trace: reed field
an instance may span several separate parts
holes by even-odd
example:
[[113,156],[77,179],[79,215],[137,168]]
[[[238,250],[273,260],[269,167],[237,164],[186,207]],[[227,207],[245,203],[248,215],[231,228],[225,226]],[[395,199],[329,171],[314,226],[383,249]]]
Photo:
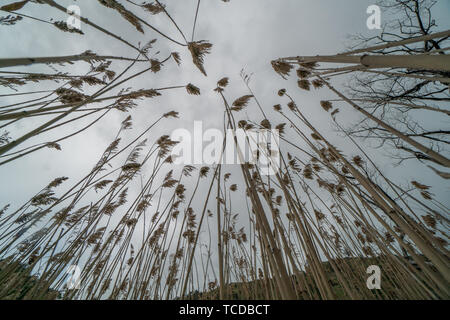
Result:
[[[251,62],[270,66],[270,81],[249,69],[214,77],[213,54],[220,37],[203,40],[205,7],[220,10],[240,6],[239,1],[202,0],[182,1],[190,11],[177,10],[178,1],[103,0],[89,1],[97,13],[84,16],[83,1],[46,0],[4,1],[0,5],[0,35],[17,39],[17,48],[10,48],[11,55],[0,54],[0,184],[5,193],[0,192],[0,300],[109,300],[227,300],[374,300],[447,300],[450,296],[449,226],[450,165],[449,138],[450,32],[435,16],[436,6],[443,4],[432,0],[384,0],[377,3],[383,11],[383,29],[367,37],[355,31],[348,45],[323,55],[319,40],[316,48],[307,48],[291,39],[296,52],[289,52],[266,61],[250,56]],[[178,164],[173,151],[181,143],[171,136],[172,129],[192,125],[193,120],[214,119],[219,130],[232,132],[217,142],[223,152],[231,145],[240,164]],[[277,156],[279,163],[270,174],[264,174],[261,167],[245,158],[242,142],[249,142],[255,130],[275,130],[280,134],[277,144],[261,143],[254,158]],[[31,51],[17,55],[26,32],[29,37],[56,33],[59,39],[67,39],[67,46],[55,40],[45,55]],[[368,288],[371,265],[380,268],[381,288]],[[81,6],[81,13],[66,15],[70,4]],[[79,51],[97,42],[108,43],[108,47]],[[60,176],[47,176],[44,163]],[[96,142],[102,134],[109,140],[103,145]],[[236,134],[239,130],[248,134],[240,142]],[[33,185],[33,194],[28,198],[29,183]],[[191,111],[180,106],[193,104]],[[265,89],[254,89],[262,82]]]

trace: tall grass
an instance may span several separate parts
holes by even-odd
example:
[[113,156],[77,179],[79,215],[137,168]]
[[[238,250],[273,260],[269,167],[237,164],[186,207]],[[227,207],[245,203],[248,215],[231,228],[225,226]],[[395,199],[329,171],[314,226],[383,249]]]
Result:
[[[156,127],[168,121],[177,121],[178,112],[166,110],[128,143],[122,142],[133,125],[131,115],[124,118],[114,138],[88,174],[59,192],[68,177],[57,177],[21,206],[13,209],[6,206],[0,212],[0,299],[303,299],[448,299],[450,274],[448,258],[448,207],[433,197],[431,187],[414,180],[407,188],[392,180],[367,153],[368,146],[349,134],[344,138],[359,154],[345,154],[317,129],[287,89],[272,88],[278,93],[279,103],[269,111],[250,88],[248,76],[243,74],[243,86],[249,93],[230,101],[227,93],[228,78],[219,79],[215,92],[224,113],[223,128],[232,130],[277,129],[281,134],[281,143],[276,148],[282,163],[274,175],[264,175],[259,167],[245,160],[243,147],[234,136],[232,141],[222,142],[234,144],[242,163],[233,175],[221,164],[209,167],[175,166],[171,150],[178,142],[165,135],[155,138]],[[21,87],[28,82],[59,81],[56,89],[42,90],[43,97],[0,106],[1,130],[17,122],[45,115],[57,115],[13,141],[6,132],[1,136],[0,153],[2,165],[45,148],[59,149],[59,142],[92,127],[107,113],[117,111],[125,112],[135,107],[139,99],[149,99],[168,91],[185,89],[188,94],[199,95],[201,90],[191,83],[150,89],[126,89],[127,81],[149,72],[158,73],[165,63],[172,59],[178,64],[182,61],[175,51],[162,61],[148,58],[153,42],[139,48],[119,36],[86,19],[90,26],[137,51],[134,58],[96,55],[90,52],[72,56],[25,59],[0,59],[0,67],[44,63],[90,63],[90,70],[83,74],[0,71],[1,84],[10,88]],[[304,90],[328,90],[338,96],[338,104],[346,103],[402,140],[423,152],[437,163],[448,168],[448,160],[445,155],[425,146],[369,113],[331,84],[333,77],[340,74],[342,68],[319,69],[320,58],[291,57],[272,61],[274,70],[286,78],[297,64],[298,86]],[[112,1],[105,6],[116,11],[140,32],[146,27],[191,52],[194,64],[205,76],[204,59],[213,45],[204,41],[193,41],[200,1],[197,2],[191,43],[187,41],[183,32],[161,2],[140,5],[131,1],[125,2],[153,14],[164,14],[184,40],[178,41],[169,37],[118,2]],[[85,117],[93,118],[88,125],[58,140],[41,142],[19,150],[19,145],[31,138],[45,139],[45,133]],[[382,271],[382,290],[368,290],[366,269],[371,265],[379,265]],[[335,101],[324,100],[317,107],[345,132],[336,116]],[[79,288],[68,287],[67,272],[71,265],[79,267]],[[241,116],[244,108],[258,108],[260,121]],[[111,70],[112,59],[130,63],[119,72]],[[54,1],[41,1],[58,10],[66,10]],[[24,91],[8,95],[21,97],[36,93]],[[370,47],[364,51],[348,52],[348,56],[374,50]],[[141,69],[128,75],[132,67],[144,65]],[[91,94],[84,89],[87,85],[95,88]],[[259,152],[267,153],[268,148],[261,147]],[[441,180],[446,174],[438,171]],[[415,75],[421,75],[419,66]]]

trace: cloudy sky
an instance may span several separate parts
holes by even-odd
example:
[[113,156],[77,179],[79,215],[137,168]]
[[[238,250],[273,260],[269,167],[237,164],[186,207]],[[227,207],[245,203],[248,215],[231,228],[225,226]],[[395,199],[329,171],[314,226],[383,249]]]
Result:
[[[294,80],[286,81],[274,73],[269,61],[279,57],[301,55],[331,54],[343,51],[350,42],[348,36],[360,33],[370,36],[376,36],[380,30],[370,30],[366,27],[367,7],[374,2],[370,0],[322,0],[318,1],[296,0],[233,0],[227,3],[217,0],[201,1],[194,40],[209,40],[213,45],[212,53],[206,56],[205,65],[208,76],[203,76],[193,64],[186,48],[173,44],[146,27],[145,34],[137,33],[133,26],[120,17],[116,11],[104,8],[95,1],[81,0],[75,1],[59,1],[64,6],[75,4],[81,8],[81,15],[127,39],[134,44],[144,44],[154,38],[158,39],[150,53],[161,60],[175,50],[181,54],[182,64],[179,68],[173,61],[168,62],[158,74],[147,73],[127,84],[135,89],[153,88],[192,83],[201,89],[201,96],[190,96],[183,90],[167,91],[160,97],[142,102],[132,113],[136,133],[164,113],[172,109],[180,112],[180,121],[171,121],[157,128],[161,134],[168,134],[176,128],[192,129],[194,120],[202,120],[204,128],[222,128],[223,108],[217,95],[213,90],[217,80],[225,76],[231,79],[225,95],[231,101],[247,92],[239,73],[243,69],[253,76],[250,85],[266,110],[280,101],[275,93],[281,88],[287,88],[312,122],[334,142],[338,143],[338,138],[332,131],[330,121],[318,107],[318,101],[325,96],[333,97],[325,91],[307,93],[299,91]],[[75,181],[93,166],[107,145],[113,140],[122,120],[127,116],[123,113],[116,112],[109,114],[88,130],[61,143],[62,150],[43,149],[34,154],[0,167],[0,207],[8,202],[19,203],[28,199],[56,176],[67,176]],[[0,28],[1,45],[0,57],[58,56],[76,54],[89,50],[101,55],[116,55],[134,57],[135,53],[132,49],[82,23],[81,28],[85,35],[63,33],[50,24],[40,23],[26,18],[15,26]],[[166,0],[167,9],[190,40],[197,1],[191,0]],[[63,20],[67,18],[64,14],[45,5],[29,4],[19,11],[48,21]],[[163,14],[153,16],[144,12],[135,12],[141,17],[174,39],[182,40],[180,35]],[[42,137],[30,140],[22,146],[48,140],[76,130],[89,121],[80,121]],[[19,136],[43,122],[42,116],[31,120],[17,122],[10,130],[13,137]],[[448,1],[439,1],[435,10],[437,21],[448,25],[438,25],[441,30],[449,27],[445,12],[449,13],[450,5]],[[412,170],[397,168],[391,172],[403,181],[409,181]],[[29,70],[52,73],[51,67],[41,65],[31,68],[14,68],[14,70]],[[83,67],[78,64],[74,67],[57,67],[61,71],[85,72]],[[251,119],[260,122],[255,106],[245,114]],[[1,98],[3,105],[18,101],[8,98]],[[423,179],[425,183],[434,177],[425,171]],[[384,152],[374,151],[382,164]],[[31,86],[29,90],[43,90],[40,85]],[[8,89],[0,87],[0,94],[10,93]],[[116,63],[119,71],[125,64]],[[447,192],[446,187],[436,193]],[[439,126],[445,126],[445,118]],[[134,7],[127,2],[129,9]]]

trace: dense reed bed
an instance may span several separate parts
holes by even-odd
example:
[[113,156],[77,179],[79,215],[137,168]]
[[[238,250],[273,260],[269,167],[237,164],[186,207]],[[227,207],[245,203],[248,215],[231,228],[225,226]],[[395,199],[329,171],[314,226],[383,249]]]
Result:
[[[397,118],[395,112],[410,114],[419,109],[433,119],[448,116],[449,61],[447,56],[450,31],[435,31],[431,19],[423,32],[417,30],[405,39],[367,39],[357,48],[331,56],[287,57],[272,61],[273,70],[289,81],[297,81],[301,95],[317,89],[325,97],[316,108],[322,109],[323,121],[331,122],[356,153],[346,154],[313,124],[319,120],[309,119],[295,93],[283,88],[272,88],[278,95],[279,103],[269,109],[252,90],[249,76],[242,72],[242,97],[229,97],[229,78],[216,79],[216,102],[223,112],[223,129],[251,131],[257,129],[276,129],[280,134],[280,145],[262,146],[257,152],[279,154],[280,162],[273,175],[264,175],[259,166],[243,159],[243,147],[236,138],[221,143],[233,145],[242,162],[231,169],[222,163],[210,166],[176,165],[172,149],[178,144],[169,135],[155,136],[155,129],[170,121],[178,121],[179,112],[162,109],[159,115],[131,137],[134,118],[125,114],[114,139],[83,177],[74,183],[65,176],[44,182],[45,187],[25,203],[6,205],[0,212],[0,299],[354,299],[449,299],[450,275],[448,244],[448,203],[433,196],[432,187],[415,180],[406,185],[392,179],[369,153],[368,139],[376,140],[396,153],[391,162],[415,161],[434,174],[437,182],[449,179],[448,132],[444,127],[428,132],[406,118]],[[159,71],[170,63],[181,64],[180,55],[174,51],[161,61],[151,57],[157,43],[153,40],[140,47],[88,19],[80,18],[86,25],[136,52],[134,57],[105,56],[91,52],[67,56],[0,59],[0,85],[18,91],[1,96],[17,97],[17,104],[0,105],[0,166],[49,148],[59,150],[61,142],[89,129],[110,112],[128,112],[140,102],[181,89],[190,95],[201,95],[200,89],[191,83],[162,84],[155,88],[128,88],[130,80],[145,74],[157,79]],[[181,50],[188,50],[196,67],[206,76],[204,61],[213,46],[207,41],[194,41],[195,28],[201,1],[196,2],[191,42],[160,1],[140,4],[133,1],[98,1],[107,10],[115,10],[140,33],[150,30]],[[1,18],[2,28],[11,28],[22,19],[34,19],[36,23],[52,23],[63,32],[82,33],[89,30],[68,29],[64,22],[52,22],[21,14],[20,9],[26,5],[48,5],[48,10],[65,11],[55,0],[16,2],[0,8],[10,14]],[[164,15],[169,25],[176,28],[182,40],[175,40],[144,19],[143,15]],[[17,71],[9,68],[39,64],[53,65],[70,70],[53,74]],[[13,124],[37,119],[42,121],[33,129],[12,140],[7,131]],[[73,133],[48,141],[45,134],[86,118],[90,120]],[[368,290],[366,269],[372,265],[379,266],[382,272],[381,290]],[[347,112],[358,115],[364,120],[349,128],[340,122],[339,116]],[[424,14],[428,2],[408,1],[403,6]],[[333,84],[338,77],[353,79],[352,86],[345,90]],[[41,92],[26,92],[28,82],[45,83]],[[256,109],[259,116],[250,118],[242,110]],[[390,1],[401,8],[401,1]]]

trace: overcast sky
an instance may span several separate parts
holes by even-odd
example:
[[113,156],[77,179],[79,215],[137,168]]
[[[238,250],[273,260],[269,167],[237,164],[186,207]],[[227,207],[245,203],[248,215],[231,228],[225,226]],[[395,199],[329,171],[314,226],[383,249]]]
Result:
[[[187,96],[184,90],[166,92],[160,97],[146,101],[131,113],[134,119],[136,132],[163,113],[172,109],[180,112],[181,119],[158,128],[164,135],[176,128],[192,129],[193,120],[202,120],[204,127],[222,128],[223,110],[217,95],[212,91],[218,79],[228,75],[231,83],[225,94],[231,101],[247,92],[239,75],[241,68],[253,74],[250,85],[267,111],[279,101],[276,92],[279,88],[287,88],[316,126],[330,133],[330,119],[317,107],[319,99],[330,94],[323,91],[307,93],[297,90],[295,80],[285,81],[273,72],[269,62],[277,57],[299,55],[333,54],[344,50],[348,41],[348,35],[359,33],[376,36],[379,30],[368,30],[366,26],[366,8],[374,2],[367,0],[322,0],[318,1],[294,0],[233,0],[228,3],[217,0],[202,1],[197,22],[195,40],[207,40],[213,43],[212,53],[206,57],[205,67],[209,77],[205,77],[193,66],[188,50],[169,42],[147,28],[144,35],[140,34],[114,11],[103,7],[93,0],[60,1],[61,5],[77,4],[81,9],[81,14],[101,26],[105,26],[135,44],[143,44],[154,38],[158,39],[152,54],[159,50],[158,58],[162,59],[173,51],[180,52],[182,59],[181,68],[171,61],[157,75],[147,74],[129,83],[134,88],[151,88],[192,83],[199,87],[203,93],[199,96]],[[54,177],[65,175],[74,180],[88,171],[95,163],[104,149],[112,140],[125,114],[117,112],[110,114],[89,130],[62,143],[62,151],[47,149],[0,167],[0,206],[8,202],[27,199]],[[81,26],[85,36],[61,32],[51,25],[33,21],[26,18],[15,26],[0,28],[1,45],[0,57],[69,55],[80,53],[88,49],[100,54],[135,56],[133,50],[85,25]],[[174,0],[165,2],[168,10],[190,40],[196,2],[192,0]],[[45,5],[29,4],[19,12],[45,19],[66,20],[65,15]],[[143,12],[137,14],[175,39],[181,40],[179,34],[163,14],[153,16]],[[19,135],[41,123],[42,118],[18,122],[12,132],[13,137]],[[449,1],[439,1],[435,11],[437,22],[443,24],[449,11]],[[80,127],[79,123],[58,132],[55,137]],[[38,66],[32,70],[52,73],[50,67]],[[0,92],[4,94],[11,91],[2,87]],[[423,179],[434,179],[426,172]],[[441,30],[448,28],[448,24],[440,26]],[[13,100],[3,99],[2,105]],[[332,142],[335,134],[328,134]],[[64,71],[72,69],[65,67],[58,70]],[[36,85],[35,90],[42,89]]]

